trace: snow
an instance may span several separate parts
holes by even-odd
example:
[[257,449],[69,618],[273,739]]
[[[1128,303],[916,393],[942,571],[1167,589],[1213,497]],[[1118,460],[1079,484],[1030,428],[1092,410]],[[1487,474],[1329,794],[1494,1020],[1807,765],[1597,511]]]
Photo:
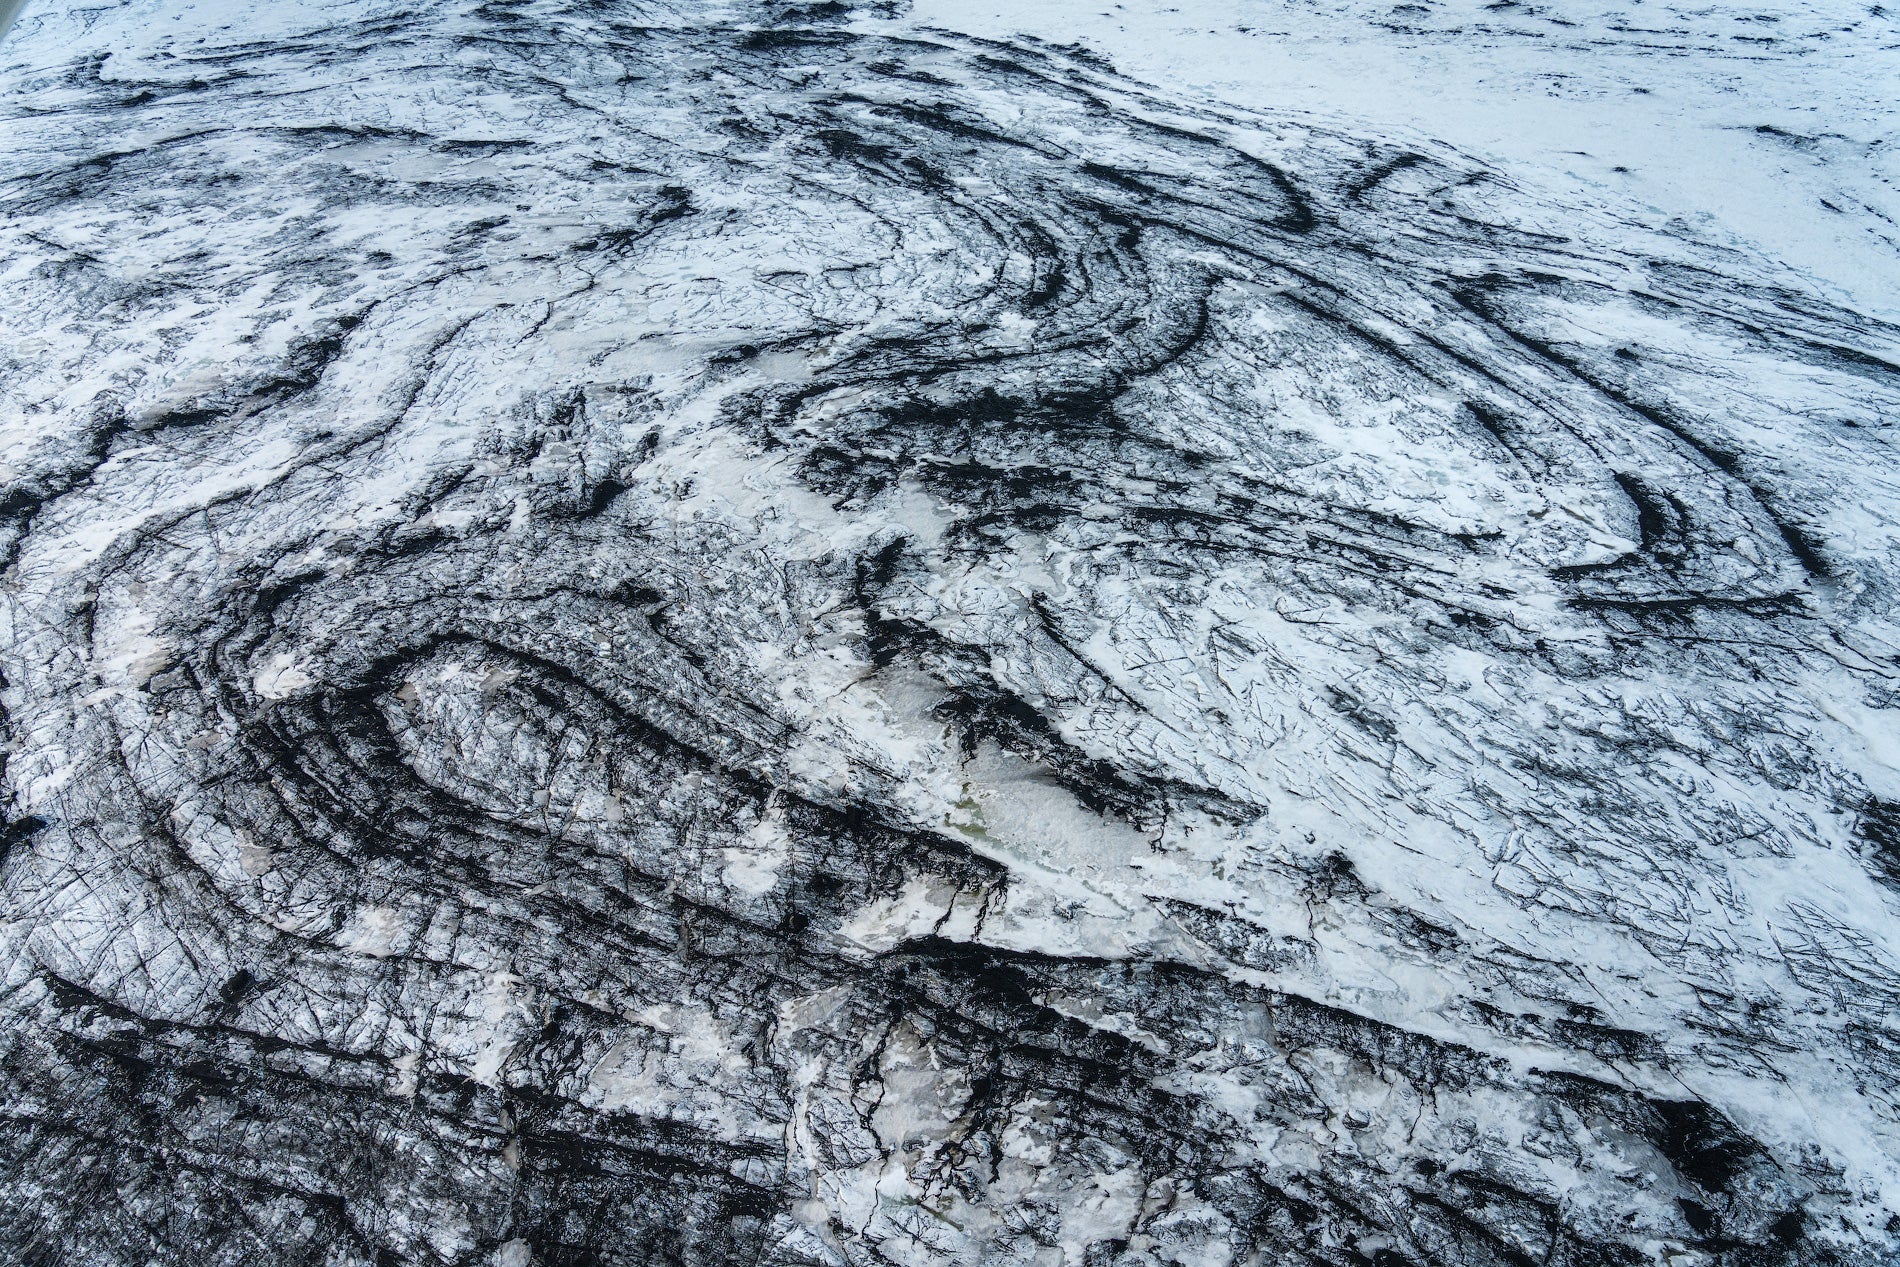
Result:
[[[338,1261],[631,1262],[1153,1264],[1566,1261],[1590,1250],[1714,1267],[1759,1244],[1787,1263],[1888,1261],[1900,1195],[1900,454],[1891,17],[1850,4],[1236,2],[769,5],[135,1],[29,7],[0,50],[0,297],[13,325],[0,349],[2,790],[0,1080],[31,1144],[0,1187],[22,1223],[0,1250],[146,1262],[152,1201],[198,1220],[160,1255],[261,1260],[254,1226]],[[67,1137],[94,1141],[110,1190],[68,1157]]]

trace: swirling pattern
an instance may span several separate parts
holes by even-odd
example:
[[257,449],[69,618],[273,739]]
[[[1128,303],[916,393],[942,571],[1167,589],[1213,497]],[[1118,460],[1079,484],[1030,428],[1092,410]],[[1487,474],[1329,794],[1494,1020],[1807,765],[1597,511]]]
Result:
[[112,22],[83,12],[21,32],[37,69],[8,106],[1,284],[19,335],[6,373],[5,854],[0,856],[0,1170],[6,1255],[25,1262],[1371,1264],[1876,1263],[1900,1244],[1900,791],[1893,772],[1897,331],[1806,297],[1742,254],[1538,198],[1452,150],[1397,149],[1298,119],[1219,112],[1128,81],[1076,50],[955,38],[836,5],[705,12],[598,0],[455,0],[416,12],[367,1],[184,24],[148,54],[109,53]]

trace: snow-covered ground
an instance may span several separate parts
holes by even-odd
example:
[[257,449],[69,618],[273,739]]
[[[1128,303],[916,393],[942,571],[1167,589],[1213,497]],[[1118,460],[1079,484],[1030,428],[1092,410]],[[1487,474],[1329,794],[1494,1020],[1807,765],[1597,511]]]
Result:
[[1240,106],[1303,116],[1403,143],[1452,145],[1568,201],[1611,204],[1652,225],[1679,224],[1709,239],[1752,246],[1833,297],[1890,320],[1900,311],[1900,15],[1852,0],[1773,0],[1760,4],[1459,0],[1399,4],[1308,0],[1189,0],[1163,5],[1014,0],[1007,4],[917,0],[906,16],[922,24],[1004,40],[1019,34],[1093,50],[1137,78]]
[[0,1253],[25,1261],[1189,1265],[1882,1264],[1900,1244],[1900,316],[1887,142],[1896,41],[1878,10],[1306,5],[644,5],[612,0],[313,1],[30,4],[0,53],[0,698],[6,731],[0,898]]

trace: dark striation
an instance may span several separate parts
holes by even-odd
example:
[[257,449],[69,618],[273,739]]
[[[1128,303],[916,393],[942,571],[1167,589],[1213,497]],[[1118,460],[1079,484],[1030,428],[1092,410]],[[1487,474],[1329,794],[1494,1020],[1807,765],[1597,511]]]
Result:
[[30,1264],[1325,1264],[1333,1267],[1880,1264],[1900,1249],[1900,832],[1895,627],[1900,332],[1804,297],[1746,256],[1541,201],[1465,158],[1173,101],[1073,52],[936,35],[836,3],[731,12],[577,0],[358,2],[146,23],[109,9],[40,16],[17,31],[0,207],[5,312],[4,852],[0,854],[0,1258]]

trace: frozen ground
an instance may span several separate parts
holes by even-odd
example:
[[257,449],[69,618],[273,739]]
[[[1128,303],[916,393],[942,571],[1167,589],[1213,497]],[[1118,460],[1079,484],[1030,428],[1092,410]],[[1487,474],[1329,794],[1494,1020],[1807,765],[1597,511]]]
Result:
[[31,1263],[1372,1264],[1886,1264],[1900,1249],[1900,670],[1896,657],[1899,366],[1887,136],[1893,21],[1877,11],[1477,6],[1022,7],[670,6],[562,0],[241,4],[30,5],[0,52],[0,624],[6,816],[0,890],[0,1255]]
[[1060,0],[1020,0],[1007,6],[921,0],[908,11],[920,22],[999,39],[1018,32],[1098,51],[1126,73],[1215,100],[1289,113],[1413,143],[1454,145],[1564,199],[1592,205],[1612,200],[1627,217],[1652,226],[1679,226],[1707,240],[1747,244],[1832,297],[1891,320],[1900,309],[1900,18],[1869,3],[1519,3],[1514,0],[1434,0],[1413,4],[1194,0],[1158,7]]

